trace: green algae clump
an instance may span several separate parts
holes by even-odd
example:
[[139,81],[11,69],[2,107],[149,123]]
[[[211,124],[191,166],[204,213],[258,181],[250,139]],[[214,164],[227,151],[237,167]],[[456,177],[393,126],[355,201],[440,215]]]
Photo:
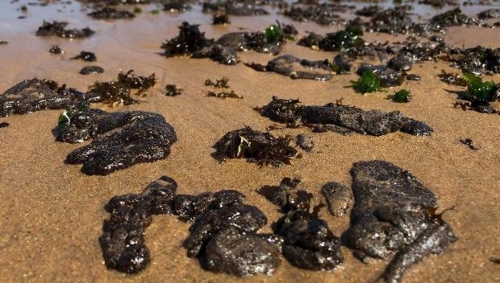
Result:
[[470,73],[464,73],[464,78],[467,83],[467,89],[469,94],[481,99],[488,101],[493,101],[496,93],[497,87],[493,81],[483,82],[481,78]]
[[273,24],[266,28],[264,32],[264,36],[267,43],[271,44],[275,44],[281,41],[283,37],[283,33],[280,27],[276,25]]
[[393,102],[400,103],[408,103],[411,99],[412,96],[408,90],[404,89],[403,89],[396,92],[392,95],[389,95],[387,98],[392,100]]
[[378,91],[381,89],[380,86],[380,79],[376,76],[372,70],[368,70],[363,73],[363,75],[356,81],[351,81],[351,86],[355,91],[363,94]]

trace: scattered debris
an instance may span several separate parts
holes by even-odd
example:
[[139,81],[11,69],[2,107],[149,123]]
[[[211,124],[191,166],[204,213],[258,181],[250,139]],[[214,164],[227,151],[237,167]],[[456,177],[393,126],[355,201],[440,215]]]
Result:
[[466,139],[462,139],[458,140],[461,141],[459,142],[467,146],[472,150],[479,150],[479,148],[475,146],[473,140],[469,138],[464,138]]
[[223,79],[217,79],[216,82],[211,81],[210,79],[206,79],[205,84],[205,86],[210,86],[214,88],[215,89],[223,89],[220,91],[208,91],[206,95],[206,96],[211,97],[223,98],[224,99],[228,98],[239,99],[243,99],[243,97],[238,95],[234,91],[229,89],[230,87],[228,83],[229,79],[225,77],[221,78]]

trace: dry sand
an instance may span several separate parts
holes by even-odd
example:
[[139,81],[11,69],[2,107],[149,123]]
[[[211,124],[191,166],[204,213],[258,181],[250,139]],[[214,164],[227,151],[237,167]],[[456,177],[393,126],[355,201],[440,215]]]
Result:
[[[200,28],[210,38],[251,25],[250,31],[262,30],[277,18],[285,22],[290,21],[274,15],[254,18],[231,18],[232,25],[213,28],[210,17],[196,11],[177,15],[151,15],[146,13],[131,21],[98,22],[87,18],[76,3],[61,8],[63,12],[47,12],[48,8],[30,5],[26,20],[15,19],[21,13],[15,10],[20,4],[1,3],[0,38],[10,43],[0,48],[2,70],[0,93],[23,79],[36,77],[52,79],[84,91],[96,80],[103,81],[115,78],[118,71],[133,69],[140,75],[156,74],[159,80],[154,90],[149,91],[142,103],[126,107],[106,108],[111,111],[142,110],[160,113],[176,128],[178,139],[169,158],[150,164],[142,164],[105,176],[86,176],[80,172],[80,166],[63,164],[66,155],[80,145],[55,142],[52,132],[61,111],[43,111],[27,115],[0,118],[0,122],[10,122],[10,127],[0,129],[0,282],[367,282],[372,282],[384,269],[388,261],[374,261],[369,264],[360,263],[344,246],[345,263],[333,271],[311,272],[294,268],[284,260],[274,276],[261,275],[242,279],[204,271],[196,260],[187,258],[181,244],[187,235],[188,225],[171,216],[156,216],[146,233],[146,243],[152,254],[151,266],[138,275],[125,275],[105,268],[98,241],[103,221],[108,215],[102,207],[112,196],[140,192],[150,182],[165,174],[172,177],[179,183],[178,193],[196,193],[234,188],[247,195],[246,202],[260,207],[271,222],[280,216],[276,208],[255,192],[264,184],[276,185],[285,176],[301,178],[304,187],[315,195],[314,201],[319,202],[319,190],[325,182],[336,181],[351,185],[349,170],[355,161],[379,159],[390,161],[408,170],[438,196],[441,209],[455,207],[444,216],[460,239],[445,254],[429,257],[406,273],[403,282],[500,282],[500,267],[488,259],[500,256],[500,183],[499,116],[452,108],[457,97],[445,91],[462,89],[441,83],[436,76],[442,69],[453,70],[444,63],[415,64],[411,72],[422,76],[422,82],[405,82],[402,87],[412,90],[413,100],[407,104],[393,103],[385,99],[386,93],[360,95],[346,87],[355,75],[336,76],[329,82],[294,80],[276,74],[258,73],[243,65],[225,66],[205,59],[165,58],[157,55],[161,42],[177,35],[177,27],[183,19],[201,24]],[[396,133],[380,137],[358,135],[344,136],[333,133],[313,134],[306,128],[272,131],[276,135],[307,133],[313,136],[315,148],[291,165],[280,168],[260,167],[242,160],[233,160],[220,164],[211,157],[212,145],[227,132],[248,125],[260,131],[274,123],[255,112],[252,107],[266,105],[274,94],[282,98],[298,98],[305,104],[324,104],[343,97],[343,103],[367,109],[399,110],[405,115],[425,122],[433,127],[435,134],[429,138]],[[35,37],[35,30],[43,20],[68,20],[73,28],[89,26],[97,32],[92,38],[80,40]],[[478,28],[454,28],[444,37],[454,45],[499,47],[500,30]],[[230,79],[229,84],[244,100],[225,100],[206,97],[205,78],[217,79],[224,76]],[[85,63],[68,59],[83,50],[95,52],[100,66],[107,70],[103,75],[83,76],[77,73]],[[332,53],[309,50],[289,42],[283,51],[309,59],[331,59]],[[334,218],[324,210],[320,213],[337,236],[348,228],[348,217]],[[295,24],[302,36],[309,29],[321,34],[338,27],[319,27],[314,24]],[[184,95],[166,98],[161,88],[168,83],[183,87]],[[271,56],[249,52],[240,54],[242,61],[267,62]],[[365,39],[398,40],[405,38],[367,33]],[[480,150],[473,151],[458,141],[464,138],[472,138]],[[49,54],[48,49],[58,43],[66,52],[61,56]],[[498,74],[491,79],[500,81]],[[271,231],[268,224],[263,231]]]

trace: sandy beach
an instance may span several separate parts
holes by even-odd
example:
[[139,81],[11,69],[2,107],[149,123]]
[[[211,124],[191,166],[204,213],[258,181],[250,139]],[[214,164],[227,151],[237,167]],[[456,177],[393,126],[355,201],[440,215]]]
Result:
[[[142,110],[161,114],[175,128],[178,138],[168,158],[152,163],[144,163],[104,176],[87,176],[80,171],[81,166],[64,164],[66,155],[82,145],[56,142],[52,131],[56,126],[61,110],[46,110],[26,115],[14,115],[0,119],[11,125],[0,130],[0,282],[11,282],[373,282],[383,271],[389,260],[374,260],[367,265],[356,259],[347,247],[342,247],[345,263],[331,271],[306,271],[292,266],[283,258],[275,274],[239,278],[203,270],[197,260],[187,257],[181,242],[187,237],[189,225],[172,216],[155,216],[151,225],[146,231],[146,243],[152,254],[151,264],[138,275],[126,275],[105,267],[99,242],[103,222],[108,216],[103,207],[112,196],[141,192],[146,185],[163,175],[173,177],[179,185],[178,193],[194,194],[232,188],[246,195],[245,202],[259,207],[269,219],[262,232],[271,232],[270,224],[281,216],[277,208],[256,192],[262,185],[277,185],[283,177],[301,178],[301,187],[314,194],[313,203],[321,202],[320,188],[325,182],[334,181],[350,186],[352,181],[349,171],[355,161],[379,159],[389,161],[409,171],[437,196],[441,210],[455,207],[443,215],[459,239],[444,254],[430,256],[406,272],[402,282],[500,282],[500,266],[489,259],[500,258],[500,191],[499,115],[465,111],[453,107],[457,95],[446,90],[458,91],[465,88],[445,84],[436,77],[442,70],[460,72],[442,61],[414,64],[411,73],[422,76],[422,81],[407,81],[400,87],[363,95],[345,87],[358,78],[355,73],[335,75],[331,81],[295,80],[273,73],[259,73],[241,63],[235,66],[226,66],[207,59],[192,59],[185,57],[166,58],[159,55],[162,42],[176,36],[182,20],[198,25],[208,38],[215,38],[232,31],[259,31],[278,21],[288,23],[292,21],[278,14],[253,17],[230,17],[231,25],[213,27],[211,15],[201,13],[201,7],[196,4],[191,12],[173,13],[161,11],[159,15],[147,13],[156,6],[143,6],[143,13],[132,20],[98,21],[85,15],[90,11],[77,2],[44,7],[29,4],[25,19],[17,19],[23,13],[18,9],[28,1],[0,3],[0,39],[9,43],[0,47],[0,55],[3,69],[0,85],[0,94],[22,80],[35,77],[53,80],[85,92],[95,81],[112,81],[120,71],[134,70],[139,75],[156,74],[158,82],[137,105],[111,107],[104,105],[96,105],[106,111]],[[248,126],[261,131],[276,123],[258,114],[253,108],[268,104],[273,96],[298,99],[305,105],[322,105],[343,98],[342,103],[366,109],[399,110],[406,116],[425,122],[435,130],[432,136],[413,136],[398,132],[378,137],[358,134],[343,136],[332,132],[316,133],[305,127],[273,130],[273,135],[294,135],[305,133],[313,138],[316,147],[281,168],[261,166],[238,159],[220,163],[212,157],[214,143],[229,131]],[[459,47],[500,47],[500,30],[480,27],[452,27],[443,36],[447,44]],[[71,28],[89,27],[97,32],[91,38],[71,40],[53,37],[38,37],[34,34],[43,21],[66,20]],[[208,88],[203,84],[208,77],[213,80],[227,77],[231,88],[244,99],[220,99],[205,96]],[[103,74],[84,76],[77,73],[87,62],[69,59],[83,50],[92,51],[99,57],[96,64],[106,69]],[[311,60],[331,59],[336,53],[312,50],[288,41],[281,54],[290,54]],[[339,236],[349,227],[349,217],[333,217],[324,208],[319,216],[327,221],[334,234]],[[293,23],[302,37],[310,30],[320,34],[340,30],[342,26],[320,26],[314,23]],[[402,87],[410,90],[414,98],[408,103],[393,103],[385,97]],[[241,62],[267,63],[274,56],[253,52],[238,53]],[[408,36],[371,33],[362,36],[367,41],[402,41]],[[167,98],[162,90],[166,84],[175,84],[184,90],[182,95]],[[471,137],[479,150],[471,150],[458,140]],[[65,54],[55,55],[48,52],[52,45],[60,45]],[[500,83],[500,74],[485,78]],[[467,11],[476,12],[488,8],[476,6]],[[362,62],[357,59],[354,69]]]

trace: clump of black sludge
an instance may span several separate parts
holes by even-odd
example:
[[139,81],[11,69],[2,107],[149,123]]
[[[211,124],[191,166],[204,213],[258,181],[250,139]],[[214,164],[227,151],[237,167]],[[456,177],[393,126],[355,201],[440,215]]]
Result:
[[225,134],[214,146],[216,150],[214,157],[222,162],[228,158],[244,158],[251,162],[261,165],[271,165],[276,167],[280,167],[284,164],[291,164],[291,159],[297,156],[297,150],[290,145],[291,139],[286,137],[276,137],[271,134],[254,130],[249,127],[231,131]]
[[284,178],[278,186],[264,186],[260,189],[259,193],[263,195],[274,204],[280,208],[284,215],[273,225],[273,231],[280,238],[282,255],[293,265],[301,269],[314,270],[330,270],[343,263],[343,257],[340,250],[340,239],[330,230],[326,221],[318,217],[318,213],[321,206],[316,206],[311,210],[311,200],[313,195],[302,189],[296,189],[301,181],[298,179]]
[[44,21],[42,25],[38,29],[36,32],[36,36],[56,36],[64,38],[85,38],[90,36],[94,34],[95,32],[89,28],[77,29],[65,29],[68,24],[67,22],[61,22],[57,21],[49,22]]
[[106,175],[115,171],[124,169],[138,163],[152,162],[166,158],[170,153],[170,147],[177,139],[174,128],[166,122],[164,117],[155,113],[139,111],[121,112],[108,113],[98,109],[89,109],[83,106],[79,108],[74,108],[64,111],[61,115],[56,129],[57,135],[56,140],[73,143],[79,143],[91,138],[93,139],[90,144],[77,149],[70,153],[64,161],[68,164],[82,164],[82,172],[89,175]]
[[[103,235],[99,238],[107,268],[127,273],[138,273],[150,263],[151,255],[144,241],[144,232],[152,220],[152,215],[174,214],[182,221],[191,223],[189,237],[182,242],[188,257],[197,258],[204,269],[214,272],[224,272],[237,276],[246,276],[260,273],[272,275],[280,264],[280,253],[295,267],[310,270],[332,270],[345,261],[340,250],[341,241],[329,228],[327,222],[319,217],[323,203],[312,206],[313,194],[299,187],[301,180],[287,177],[282,179],[279,185],[264,185],[257,192],[279,208],[283,215],[271,225],[273,234],[262,234],[258,231],[268,222],[267,218],[257,207],[244,204],[244,194],[234,190],[223,190],[215,193],[207,192],[196,195],[176,194],[177,184],[172,178],[164,176],[146,187],[141,194],[129,194],[112,197],[104,208],[111,216],[104,222]],[[370,258],[383,259],[393,257],[380,279],[386,282],[400,282],[405,271],[431,254],[439,254],[447,250],[449,245],[457,240],[452,228],[442,218],[442,214],[436,214],[437,204],[436,196],[407,171],[389,162],[374,160],[355,162],[351,170],[352,180],[352,190],[338,182],[329,182],[323,185],[321,192],[333,217],[341,217],[350,212],[350,227],[342,235],[342,240],[358,259],[365,261]]]
[[266,15],[270,13],[258,5],[265,5],[265,3],[260,3],[256,1],[229,1],[216,1],[218,2],[203,1],[202,11],[205,13],[211,13],[215,14],[220,13],[225,13],[228,15],[243,16]]
[[174,180],[166,176],[162,176],[161,178],[147,186],[142,194],[130,194],[112,197],[104,208],[110,214],[110,218],[104,221],[103,229],[103,233],[99,240],[102,250],[106,266],[110,269],[115,269],[121,272],[128,273],[136,273],[142,271],[150,262],[150,252],[144,242],[144,234],[145,230],[151,223],[152,219],[152,215],[161,214],[168,214],[172,213],[172,204],[177,185]]
[[233,190],[226,190],[215,193],[206,192],[199,195],[175,194],[177,185],[173,179],[164,176],[146,187],[142,194],[131,194],[113,197],[104,208],[110,214],[110,218],[104,222],[103,235],[99,238],[107,268],[127,273],[137,273],[144,269],[150,262],[150,253],[144,242],[144,230],[151,223],[152,215],[165,214],[173,214],[183,221],[192,223],[189,237],[184,241],[183,245],[187,250],[188,257],[198,258],[204,268],[214,272],[224,272],[237,276],[246,276],[261,273],[271,275],[279,265],[279,244],[274,242],[275,236],[257,233],[260,228],[267,223],[267,219],[261,211],[256,207],[242,203],[245,195]]
[[387,112],[387,113],[377,110],[365,110],[352,106],[343,105],[340,103],[330,103],[323,106],[307,106],[301,105],[299,100],[293,99],[280,99],[274,96],[272,100],[268,105],[257,109],[262,116],[270,118],[273,121],[286,124],[294,127],[300,124],[313,127],[313,131],[321,132],[331,130],[336,132],[345,133],[351,131],[368,135],[379,136],[394,132],[399,131],[413,135],[424,136],[429,136],[433,132],[432,128],[423,122],[410,118],[406,117],[398,111]]
[[382,259],[394,255],[390,263],[380,278],[385,282],[400,282],[405,271],[413,265],[421,261],[430,254],[439,254],[445,251],[449,245],[457,240],[452,228],[442,218],[442,214],[435,213],[438,206],[436,196],[407,171],[389,162],[377,160],[357,162],[353,164],[351,171],[353,181],[352,186],[355,202],[352,210],[350,227],[343,235],[348,246],[354,250],[354,255],[362,261],[366,261],[370,258],[377,258]]
[[135,17],[135,14],[129,11],[125,10],[121,10],[111,7],[107,6],[100,9],[97,9],[92,12],[88,13],[87,15],[95,19],[131,19]]
[[24,80],[13,86],[0,95],[0,117],[4,117],[16,114],[26,114],[48,109],[63,109],[73,105],[86,102],[87,98],[86,94],[80,92],[74,89],[65,87],[66,85],[60,85],[56,82],[52,80],[33,78],[34,79]]
[[[295,79],[309,79],[319,81],[325,81],[329,80],[333,77],[331,73],[332,64],[327,60],[312,61],[305,59],[301,59],[292,55],[286,54],[277,57],[268,61],[267,65],[263,65],[258,63],[245,63],[245,65],[259,72],[272,72]],[[316,69],[312,71],[307,69]]]
[[[61,85],[52,80],[35,78],[24,80],[13,86],[0,95],[0,117],[9,116],[15,114],[26,114],[48,109],[67,109],[80,107],[77,105],[87,105],[94,103],[122,104],[126,105],[137,103],[137,100],[132,97],[132,90],[137,90],[134,94],[137,96],[144,96],[145,91],[153,87],[157,81],[154,73],[148,76],[141,76],[136,74],[131,70],[126,73],[119,73],[117,79],[109,82],[96,82],[92,85],[87,93],[80,92],[72,88],[68,88],[65,84]],[[81,71],[82,74],[102,73],[104,71],[101,67],[95,66],[89,66]]]
[[74,60],[80,59],[87,62],[93,62],[97,61],[97,59],[96,55],[92,52],[85,51],[81,51],[80,54],[69,59]]
[[[354,132],[374,136],[380,136],[399,131],[405,133],[417,136],[431,136],[434,130],[426,123],[404,116],[400,111],[384,112],[377,110],[365,110],[352,106],[344,105],[339,101],[335,103],[329,103],[323,106],[310,106],[302,105],[298,99],[280,99],[275,96],[269,104],[259,108],[255,108],[262,116],[267,117],[276,122],[282,123],[291,128],[303,126],[311,128],[313,132],[321,132],[332,131],[344,135],[348,135]],[[295,138],[289,137],[275,136],[268,132],[257,131],[247,126],[227,133],[213,145],[216,150],[213,156],[220,161],[243,158],[259,165],[268,165],[279,167],[286,164],[291,164],[292,158],[299,158],[303,156],[291,145],[291,141],[295,140],[296,144],[306,151],[311,151],[314,145],[313,139],[301,133]]]
[[[276,37],[274,32],[237,32],[225,34],[217,40],[206,38],[203,32],[199,31],[199,25],[192,25],[187,22],[183,22],[179,28],[179,34],[178,36],[166,41],[162,44],[161,48],[165,50],[162,55],[166,57],[183,56],[189,56],[192,58],[209,58],[217,62],[228,65],[236,65],[239,61],[236,52],[247,50],[252,50],[263,53],[270,53],[275,54],[280,52],[285,41],[285,34],[279,33]],[[276,25],[276,29],[281,28]]]
[[83,75],[92,75],[104,73],[104,69],[101,67],[96,65],[92,65],[90,66],[86,66],[81,69],[79,73]]

